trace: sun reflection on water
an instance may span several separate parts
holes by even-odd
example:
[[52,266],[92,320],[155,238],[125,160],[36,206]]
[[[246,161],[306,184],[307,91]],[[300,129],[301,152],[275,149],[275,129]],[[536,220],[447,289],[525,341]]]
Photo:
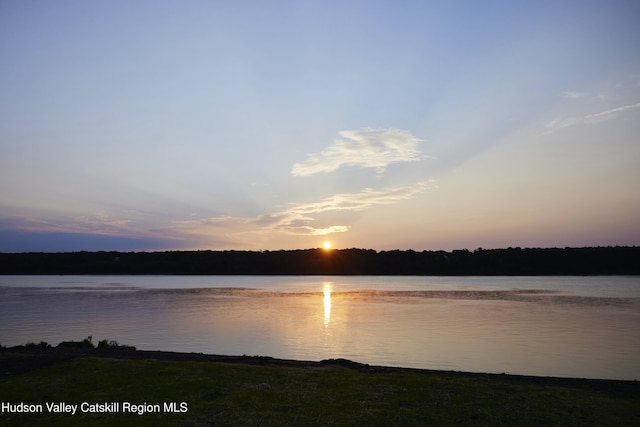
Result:
[[333,288],[333,282],[323,282],[323,290],[324,298],[323,302],[324,306],[324,326],[326,327],[330,324],[331,310],[332,303],[331,299],[331,295]]

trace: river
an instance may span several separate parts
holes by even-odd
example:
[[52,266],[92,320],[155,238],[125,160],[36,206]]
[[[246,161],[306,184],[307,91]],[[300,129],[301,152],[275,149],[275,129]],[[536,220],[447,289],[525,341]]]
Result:
[[549,376],[640,380],[640,276],[538,277],[335,276],[0,276],[0,344],[7,346],[44,341],[54,345],[64,340],[81,340],[91,335],[96,342],[105,338],[142,349],[236,355],[260,355],[280,358],[312,360],[344,358],[367,364],[449,370]]

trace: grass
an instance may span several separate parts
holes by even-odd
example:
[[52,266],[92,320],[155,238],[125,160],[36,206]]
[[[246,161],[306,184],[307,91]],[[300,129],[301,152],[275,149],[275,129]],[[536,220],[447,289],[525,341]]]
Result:
[[[127,413],[104,413],[48,414],[22,414],[0,413],[0,425],[81,426],[269,426],[314,425],[325,426],[454,425],[539,426],[640,425],[640,395],[638,382],[619,382],[623,388],[603,387],[601,382],[556,380],[543,378],[469,374],[450,372],[386,370],[376,371],[353,369],[340,364],[312,364],[289,366],[261,366],[236,363],[117,358],[103,355],[97,358],[90,353],[84,356],[51,361],[20,373],[0,373],[0,402],[25,403],[65,402],[73,404],[115,402],[149,403],[186,402],[189,410],[183,413],[149,413],[142,415]],[[35,352],[27,353],[2,348],[0,359],[26,362],[39,357]]]

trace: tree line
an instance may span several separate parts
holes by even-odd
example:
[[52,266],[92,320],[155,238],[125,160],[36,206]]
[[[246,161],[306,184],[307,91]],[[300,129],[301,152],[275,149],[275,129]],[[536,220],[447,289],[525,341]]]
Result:
[[158,274],[299,275],[599,275],[640,274],[640,247],[615,247],[556,248],[519,248],[440,251],[425,251],[403,250],[379,251],[357,248],[328,250],[322,249],[259,251],[238,251],[234,250],[214,251],[112,252],[24,253],[0,253],[0,274],[123,274],[127,275]]

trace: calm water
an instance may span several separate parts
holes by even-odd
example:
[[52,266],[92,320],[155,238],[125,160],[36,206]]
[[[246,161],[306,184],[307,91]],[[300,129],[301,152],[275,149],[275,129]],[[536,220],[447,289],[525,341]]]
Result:
[[104,338],[143,349],[230,354],[265,355],[279,358],[317,360],[342,357],[368,364],[454,370],[538,375],[622,379],[640,379],[640,277],[487,277],[249,276],[0,276],[0,344],[9,346],[44,340],[55,345],[64,340],[80,340],[92,334],[95,342]]

